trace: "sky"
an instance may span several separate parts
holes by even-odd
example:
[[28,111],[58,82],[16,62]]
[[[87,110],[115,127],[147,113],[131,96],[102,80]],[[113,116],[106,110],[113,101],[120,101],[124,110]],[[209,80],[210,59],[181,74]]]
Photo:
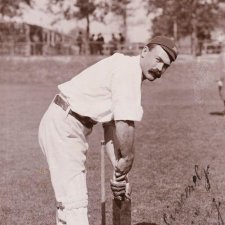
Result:
[[[24,7],[24,15],[22,20],[28,23],[39,25],[49,28],[58,30],[62,32],[69,33],[72,29],[77,28],[81,28],[85,29],[85,21],[79,21],[75,20],[71,21],[67,21],[62,19],[52,26],[51,23],[54,19],[53,15],[49,13],[46,13],[46,4],[47,0],[36,0],[36,6],[32,9]],[[127,36],[130,42],[144,42],[149,40],[151,34],[150,30],[151,26],[151,21],[150,16],[147,16],[143,2],[138,0],[133,0],[130,6],[134,9],[128,19],[128,34]],[[97,34],[101,32],[105,38],[106,41],[109,41],[112,33],[118,34],[117,33],[121,32],[119,24],[120,17],[114,15],[108,15],[106,19],[106,23],[105,25],[101,23],[97,22],[91,22],[91,33]]]

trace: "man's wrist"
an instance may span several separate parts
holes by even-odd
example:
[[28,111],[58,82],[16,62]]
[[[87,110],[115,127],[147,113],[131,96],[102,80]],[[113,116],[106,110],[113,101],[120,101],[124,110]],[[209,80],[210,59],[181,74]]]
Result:
[[115,171],[122,174],[127,174],[130,170],[132,166],[134,158],[135,157],[123,157],[125,158],[120,158],[115,167]]

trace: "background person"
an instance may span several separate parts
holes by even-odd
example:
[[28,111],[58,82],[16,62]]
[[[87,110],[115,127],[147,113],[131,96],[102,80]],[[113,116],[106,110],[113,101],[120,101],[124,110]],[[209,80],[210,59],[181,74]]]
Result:
[[96,40],[98,53],[101,55],[103,55],[103,50],[104,42],[104,38],[101,33],[99,33]]
[[152,39],[143,49],[140,54],[132,57],[117,53],[109,57],[104,59],[84,70],[69,81],[58,86],[59,92],[55,97],[41,120],[39,128],[39,142],[48,163],[52,184],[57,202],[57,225],[65,224],[70,225],[78,224],[85,225],[89,224],[87,215],[88,199],[86,180],[86,157],[88,149],[88,143],[87,138],[96,123],[111,123],[115,124],[115,132],[120,152],[121,158],[116,162],[113,172],[116,180],[111,181],[111,188],[115,197],[122,197],[126,192],[126,176],[132,167],[134,159],[134,149],[135,121],[141,121],[143,114],[143,110],[141,104],[141,85],[144,80],[153,81],[161,77],[172,62],[176,60],[177,52],[174,42],[166,37],[160,36]]
[[124,44],[125,42],[125,38],[122,33],[119,33],[119,42],[120,44]]
[[92,34],[89,38],[89,50],[91,55],[97,54],[96,53],[96,45],[95,34]]
[[225,116],[225,86],[224,88],[225,82],[225,53],[224,48],[223,46],[223,50],[220,54],[219,59],[219,79],[217,81],[218,88],[220,99],[222,100],[223,104],[223,113]]
[[112,33],[111,38],[110,42],[109,40],[110,48],[110,55],[112,55],[116,52],[117,48],[118,40],[115,35],[116,34]]
[[120,50],[123,50],[125,46],[124,47],[125,42],[125,38],[122,33],[119,33],[119,39],[118,39],[120,47]]
[[82,32],[80,31],[78,35],[76,40],[77,42],[77,44],[79,48],[79,53],[80,55],[83,54],[84,48],[83,50],[84,45],[83,47],[84,44]]

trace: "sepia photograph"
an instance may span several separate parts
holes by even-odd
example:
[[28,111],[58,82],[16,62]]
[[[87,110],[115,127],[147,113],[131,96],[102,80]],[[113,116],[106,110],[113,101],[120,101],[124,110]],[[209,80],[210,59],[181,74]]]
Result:
[[225,225],[225,0],[16,0],[0,0],[0,134],[0,225]]

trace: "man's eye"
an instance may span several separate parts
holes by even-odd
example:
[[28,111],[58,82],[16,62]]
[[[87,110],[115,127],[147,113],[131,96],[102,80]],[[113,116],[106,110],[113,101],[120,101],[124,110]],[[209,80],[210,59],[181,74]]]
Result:
[[164,69],[166,70],[169,66],[170,65],[164,64]]

